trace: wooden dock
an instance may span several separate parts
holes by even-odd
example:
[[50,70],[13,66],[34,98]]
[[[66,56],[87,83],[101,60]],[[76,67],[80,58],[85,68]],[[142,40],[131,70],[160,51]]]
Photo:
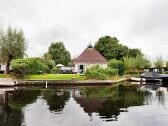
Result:
[[128,78],[124,78],[119,80],[82,80],[80,81],[72,79],[73,80],[14,80],[10,78],[6,79],[4,78],[2,79],[1,77],[0,82],[0,87],[6,87],[23,86],[94,86],[111,85],[117,83],[119,83],[124,82],[129,80]]
[[18,82],[17,81],[12,79],[13,78],[0,78],[0,87],[11,87],[16,86],[14,85]]
[[0,95],[5,94],[6,91],[12,91],[16,89],[17,88],[12,87],[9,87],[5,88],[1,88],[0,91]]
[[93,86],[106,85],[110,85],[114,82],[110,80],[86,80],[82,81],[72,80],[19,80],[17,85],[16,83],[15,86]]

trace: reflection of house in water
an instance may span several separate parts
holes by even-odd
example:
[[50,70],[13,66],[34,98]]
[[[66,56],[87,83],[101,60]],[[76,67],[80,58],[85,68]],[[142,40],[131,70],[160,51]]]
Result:
[[92,120],[92,113],[98,113],[99,116],[102,120],[107,121],[117,121],[117,117],[120,113],[121,112],[127,112],[127,110],[125,109],[120,110],[120,106],[119,106],[115,104],[114,106],[109,102],[108,98],[95,98],[97,99],[92,98],[78,97],[74,97],[74,98],[79,105],[80,103],[80,105],[89,116],[91,117],[90,120]]
[[79,105],[80,103],[80,105],[84,110],[86,112],[90,115],[91,113],[99,111],[97,110],[102,107],[104,102],[105,102],[105,99],[90,99],[82,97],[74,97],[74,98]]
[[88,98],[81,96],[79,91],[75,91],[74,93],[73,91],[73,96],[75,100],[84,110],[84,111],[90,115],[94,112],[97,112],[99,108],[100,108],[104,105],[102,104],[107,100],[103,98],[96,98],[98,99],[92,98]]
[[[73,96],[76,102],[83,108],[85,112],[92,116],[92,113],[98,113],[98,116],[105,121],[117,121],[118,117],[119,116],[121,112],[128,112],[127,108],[133,106],[137,106],[144,105],[145,100],[150,96],[150,93],[145,92],[133,91],[128,91],[117,93],[114,95],[108,96],[109,92],[107,92],[104,94],[99,96],[98,94],[96,97],[88,97],[87,98],[87,94],[81,91],[81,95],[79,92],[80,91],[74,91]],[[94,93],[96,94],[95,91]],[[161,97],[160,99],[162,100]],[[106,96],[108,97],[105,97]]]

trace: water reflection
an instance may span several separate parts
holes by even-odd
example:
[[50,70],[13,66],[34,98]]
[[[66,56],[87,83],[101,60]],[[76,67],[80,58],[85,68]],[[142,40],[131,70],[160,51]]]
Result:
[[70,92],[62,90],[46,90],[45,92],[44,90],[43,96],[45,97],[42,97],[46,100],[49,107],[50,112],[51,111],[58,112],[62,111],[65,105],[65,104],[69,98],[70,96]]
[[[47,125],[52,126],[56,125],[63,126],[70,125],[68,126],[78,125],[93,126],[97,125],[104,126],[108,125],[113,126],[122,126],[122,122],[128,122],[124,126],[131,126],[129,122],[134,120],[135,124],[139,120],[138,114],[147,113],[148,117],[152,117],[156,114],[154,112],[158,114],[165,115],[165,117],[160,116],[163,119],[168,116],[165,112],[167,110],[168,112],[168,103],[167,101],[168,97],[167,88],[157,87],[154,88],[150,87],[145,87],[127,86],[119,85],[121,86],[105,87],[93,87],[71,88],[67,89],[61,88],[50,89],[20,88],[13,91],[7,91],[0,94],[0,126],[14,126],[12,125],[19,126],[23,125],[26,126],[38,126],[40,122],[40,126],[45,126]],[[150,119],[145,116],[141,116],[141,119],[144,120]],[[163,106],[163,108],[157,107],[159,106]],[[152,126],[152,123],[147,123]],[[134,114],[130,112],[136,112]],[[166,122],[165,125],[168,121],[168,119]],[[139,126],[143,126],[144,124]]]
[[28,104],[29,104],[33,103],[36,99],[40,92],[37,90],[19,89],[20,90],[10,91],[5,91],[4,94],[1,94],[1,101],[0,118],[0,126],[11,126],[15,125],[16,126],[20,126],[22,123],[24,116],[22,112],[22,107],[24,107]]
[[165,103],[165,96],[164,92],[159,90],[159,91],[156,92],[156,95],[158,99],[158,103],[164,105]]
[[23,116],[24,116],[21,110],[6,109],[1,108],[0,111],[0,126],[21,126],[23,120]]
[[[127,112],[127,108],[133,106],[137,106],[144,105],[145,103],[145,99],[149,99],[148,97],[152,96],[150,95],[152,94],[148,91],[142,91],[135,89],[137,88],[132,87],[128,89],[122,85],[118,87],[109,87],[87,88],[83,88],[81,93],[74,93],[74,97],[76,101],[80,104],[80,106],[84,108],[85,112],[87,112],[89,116],[90,114],[94,112],[98,113],[101,119],[108,121],[117,121],[117,118],[121,111],[122,112]],[[79,94],[81,95],[76,95]]]

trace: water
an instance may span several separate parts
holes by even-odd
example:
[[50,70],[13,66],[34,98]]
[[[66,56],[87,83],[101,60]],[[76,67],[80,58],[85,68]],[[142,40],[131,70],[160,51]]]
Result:
[[140,90],[136,91],[133,88],[133,91],[128,91],[124,89],[119,90],[118,87],[87,87],[65,88],[54,88],[48,89],[38,88],[18,88],[13,91],[9,91],[5,93],[0,88],[0,126],[167,126],[168,122],[168,95],[167,88],[161,87],[154,87],[148,86],[146,87],[141,87]]

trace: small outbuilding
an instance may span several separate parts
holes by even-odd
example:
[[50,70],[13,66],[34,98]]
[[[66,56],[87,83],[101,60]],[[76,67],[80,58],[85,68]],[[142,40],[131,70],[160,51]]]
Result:
[[5,63],[0,61],[0,73],[4,73],[5,72],[6,64]]
[[74,60],[73,64],[74,62],[75,68],[75,72],[80,73],[82,73],[87,69],[95,65],[98,65],[103,68],[107,68],[107,60],[94,48],[87,48]]

